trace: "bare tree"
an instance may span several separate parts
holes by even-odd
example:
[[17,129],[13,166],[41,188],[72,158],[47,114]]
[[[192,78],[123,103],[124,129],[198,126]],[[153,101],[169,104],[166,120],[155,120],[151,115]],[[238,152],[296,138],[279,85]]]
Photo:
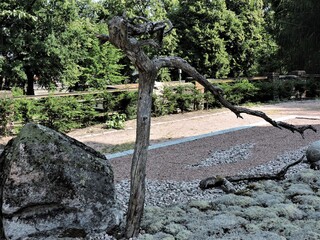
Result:
[[144,18],[140,17],[129,19],[125,17],[115,16],[108,23],[109,35],[97,35],[102,44],[107,41],[123,51],[135,66],[139,72],[139,87],[138,91],[139,95],[138,101],[137,122],[136,139],[131,168],[131,186],[129,203],[126,222],[125,237],[128,238],[138,235],[144,207],[145,195],[145,182],[147,154],[149,144],[151,116],[152,94],[157,74],[161,68],[167,67],[180,69],[192,77],[201,84],[215,96],[223,106],[235,113],[237,117],[241,117],[242,113],[253,115],[261,118],[278,128],[285,128],[294,132],[298,132],[303,136],[304,131],[308,129],[315,130],[312,126],[307,126],[297,127],[288,123],[274,121],[261,111],[256,111],[231,105],[223,96],[223,92],[219,87],[212,85],[209,81],[187,62],[181,58],[177,57],[157,57],[150,59],[144,51],[144,47],[148,46],[157,49],[161,47],[163,37],[172,30],[172,26],[170,21],[164,21],[152,22]]

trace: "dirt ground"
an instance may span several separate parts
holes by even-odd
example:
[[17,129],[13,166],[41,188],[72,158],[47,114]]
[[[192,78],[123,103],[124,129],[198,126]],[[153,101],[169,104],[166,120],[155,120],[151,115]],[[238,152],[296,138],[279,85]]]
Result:
[[[243,114],[243,119],[237,118],[233,113],[226,109],[193,112],[181,114],[165,116],[152,119],[151,136],[151,142],[153,143],[199,135],[232,128],[250,125],[254,127],[172,146],[149,151],[147,177],[151,179],[163,179],[181,180],[200,179],[213,174],[232,174],[241,169],[261,164],[272,159],[279,154],[305,146],[314,141],[319,140],[320,124],[320,100],[305,100],[268,105],[254,106],[253,109],[263,111],[275,120],[280,120],[299,125],[312,124],[318,129],[317,133],[306,131],[304,140],[298,133],[293,134],[289,131],[272,127],[259,118]],[[99,125],[73,131],[67,134],[99,151],[106,153],[113,151],[120,145],[127,144],[129,149],[135,141],[135,120],[127,121],[123,130],[115,130],[105,129],[103,125]],[[214,149],[226,149],[233,145],[246,142],[255,144],[253,157],[245,163],[237,164],[230,166],[217,166],[204,170],[188,170],[184,165],[195,163],[200,159],[208,155],[208,152]],[[131,155],[110,160],[114,168],[116,181],[129,177],[129,173],[131,162]],[[0,138],[0,151],[4,146],[10,138]]]
[[[151,134],[150,138],[152,143],[159,142],[204,134],[221,130],[249,125],[267,125],[262,119],[244,114],[243,119],[237,118],[233,113],[226,109],[214,109],[216,110],[190,112],[188,113],[164,116],[152,119]],[[99,125],[70,132],[69,135],[81,141],[99,151],[106,153],[111,149],[120,144],[133,144],[135,140],[136,129],[135,120],[126,121],[125,129],[121,130],[115,130],[105,129],[103,125]],[[299,118],[299,124],[318,124],[320,117],[320,101],[298,101],[264,105],[252,107],[252,109],[263,111],[274,119],[289,119]]]

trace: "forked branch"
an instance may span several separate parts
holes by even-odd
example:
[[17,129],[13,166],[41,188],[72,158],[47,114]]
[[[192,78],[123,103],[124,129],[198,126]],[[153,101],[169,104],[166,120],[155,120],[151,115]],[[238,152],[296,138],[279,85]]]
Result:
[[318,132],[312,125],[298,126],[293,125],[280,121],[276,121],[272,119],[262,111],[258,111],[245,108],[233,105],[225,99],[223,95],[223,91],[218,87],[212,84],[202,75],[186,61],[181,58],[177,57],[161,57],[153,60],[156,65],[158,69],[166,67],[178,68],[185,72],[192,77],[203,86],[212,93],[223,106],[234,112],[237,117],[242,118],[241,114],[244,113],[250,115],[256,116],[263,119],[267,122],[271,124],[271,125],[280,129],[284,128],[289,130],[293,132],[297,132],[301,134],[302,137],[304,137],[304,132],[309,129],[315,132]]

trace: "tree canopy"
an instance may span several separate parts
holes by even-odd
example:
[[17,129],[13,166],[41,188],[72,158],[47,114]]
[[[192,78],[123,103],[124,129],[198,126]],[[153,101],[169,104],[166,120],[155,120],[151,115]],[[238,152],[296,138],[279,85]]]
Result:
[[185,0],[180,2],[180,6],[171,16],[174,24],[177,28],[178,35],[180,40],[178,45],[180,54],[191,62],[202,72],[211,77],[223,77],[230,76],[234,77],[246,75],[246,76],[259,73],[259,70],[263,68],[260,64],[262,58],[275,53],[275,43],[265,30],[266,23],[264,19],[263,0],[253,1],[255,2],[245,0],[237,1],[227,1],[223,0],[215,1]]
[[320,2],[316,0],[306,0],[302,1],[294,0],[271,0],[270,3],[272,3],[271,7],[274,12],[274,20],[275,26],[272,32],[277,39],[280,49],[278,58],[281,60],[283,69],[287,71],[298,70],[305,70],[311,73],[319,73],[320,65],[320,18],[319,14],[320,10]]
[[[173,23],[173,27],[163,40],[163,48],[158,52],[146,47],[146,51],[154,57],[158,55],[180,55],[208,77],[234,77],[255,75],[275,71],[288,72],[292,70],[305,70],[311,73],[318,73],[320,61],[319,20],[320,3],[315,0],[300,1],[296,0],[241,0],[237,1],[227,0],[207,1],[197,0],[99,0],[73,0],[51,1],[39,0],[25,1],[3,0],[0,4],[0,89],[11,88],[15,86],[24,88],[27,94],[33,94],[33,81],[47,88],[52,88],[59,84],[72,90],[91,89],[102,89],[107,84],[122,83],[124,79],[131,78],[135,72],[134,67],[124,55],[108,43],[101,45],[94,35],[98,33],[107,33],[107,23],[112,16],[125,14],[129,18],[140,16],[154,21],[169,20]],[[164,80],[176,79],[171,69],[163,69],[157,79]]]
[[82,86],[99,88],[107,84],[118,82],[123,78],[120,74],[121,66],[116,64],[121,57],[119,51],[109,45],[100,45],[95,36],[95,32],[101,32],[104,27],[98,22],[100,11],[104,10],[101,5],[90,0],[83,0],[47,1],[43,0],[25,1],[17,1],[5,0],[0,3],[0,37],[1,45],[0,51],[1,59],[0,64],[2,84],[8,87],[18,86],[26,89],[27,94],[33,94],[33,83],[36,79],[40,85],[49,88],[59,83],[71,88]]

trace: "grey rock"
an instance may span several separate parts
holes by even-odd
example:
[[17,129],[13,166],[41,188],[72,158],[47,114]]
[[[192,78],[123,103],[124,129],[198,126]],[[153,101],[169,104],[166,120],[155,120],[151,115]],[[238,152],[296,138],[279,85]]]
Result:
[[307,160],[311,165],[312,168],[316,169],[320,169],[320,141],[315,141],[317,142],[314,142],[307,148],[306,153]]
[[18,136],[9,143],[0,157],[1,188],[3,204],[2,209],[4,230],[8,238],[12,240],[19,239],[47,239],[51,236],[55,239],[80,238],[96,232],[111,232],[120,222],[122,216],[116,205],[113,172],[111,166],[103,155],[67,136],[40,125],[30,123],[23,128]]

